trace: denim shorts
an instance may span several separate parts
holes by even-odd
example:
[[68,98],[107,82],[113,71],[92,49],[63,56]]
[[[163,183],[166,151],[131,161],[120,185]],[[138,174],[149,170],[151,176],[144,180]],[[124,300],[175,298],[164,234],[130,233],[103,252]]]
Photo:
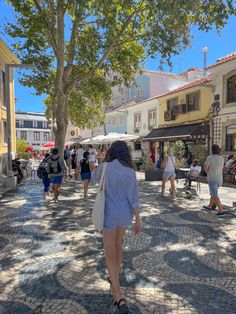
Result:
[[51,183],[54,184],[61,184],[62,182],[62,180],[63,176],[55,176],[51,178]]
[[218,192],[219,184],[216,182],[208,182],[210,193],[210,194],[212,197],[216,197],[218,196]]
[[86,173],[81,173],[81,180],[90,180],[91,178],[91,173],[89,172],[84,172]]
[[175,170],[171,171],[164,171],[163,174],[163,178],[164,180],[168,180],[172,177],[175,178],[176,176]]

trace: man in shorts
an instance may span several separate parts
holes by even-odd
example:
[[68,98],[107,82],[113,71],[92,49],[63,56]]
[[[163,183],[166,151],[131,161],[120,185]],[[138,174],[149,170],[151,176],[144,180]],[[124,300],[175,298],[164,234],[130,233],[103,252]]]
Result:
[[211,195],[210,200],[208,206],[203,206],[204,208],[208,210],[212,210],[214,205],[214,204],[218,207],[218,211],[216,215],[224,215],[223,205],[222,207],[221,201],[218,195],[218,190],[221,185],[222,185],[223,181],[223,174],[224,160],[220,155],[220,148],[217,144],[213,144],[212,147],[212,155],[208,156],[204,164],[204,169],[207,173],[207,179],[209,187],[210,195]]

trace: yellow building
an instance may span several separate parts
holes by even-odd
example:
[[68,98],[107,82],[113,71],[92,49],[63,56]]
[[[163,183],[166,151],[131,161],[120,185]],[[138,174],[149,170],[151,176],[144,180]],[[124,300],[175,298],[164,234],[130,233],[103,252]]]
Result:
[[207,149],[209,149],[210,138],[209,115],[213,101],[213,87],[211,81],[211,76],[208,76],[194,81],[176,89],[170,91],[158,96],[159,104],[159,126],[157,129],[153,129],[144,139],[153,142],[159,142],[159,146],[162,152],[164,152],[167,146],[171,143],[179,140],[183,141],[183,144],[188,145],[194,143],[198,143],[206,145]]
[[8,134],[7,129],[8,123],[11,123],[12,135],[12,152],[15,153],[16,151],[16,142],[15,119],[15,104],[14,89],[13,72],[10,68],[10,103],[11,117],[11,121],[7,121],[7,112],[6,103],[5,86],[6,82],[5,71],[5,64],[18,64],[20,63],[16,56],[12,53],[8,47],[1,38],[0,41],[0,183],[4,184],[4,177],[7,176],[8,152]]

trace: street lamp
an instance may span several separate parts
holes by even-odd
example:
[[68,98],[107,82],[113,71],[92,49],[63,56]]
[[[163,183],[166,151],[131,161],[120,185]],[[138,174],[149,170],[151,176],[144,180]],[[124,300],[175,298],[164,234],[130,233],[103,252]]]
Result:
[[206,75],[206,70],[205,70],[207,62],[206,57],[207,57],[208,47],[204,47],[202,48],[203,56],[203,62],[204,74],[204,78]]
[[7,111],[7,123],[8,147],[8,175],[9,177],[14,176],[14,174],[12,170],[12,134],[11,115],[10,96],[10,69],[13,68],[27,68],[32,69],[36,67],[32,65],[16,64],[7,64],[6,62],[5,67],[5,103]]

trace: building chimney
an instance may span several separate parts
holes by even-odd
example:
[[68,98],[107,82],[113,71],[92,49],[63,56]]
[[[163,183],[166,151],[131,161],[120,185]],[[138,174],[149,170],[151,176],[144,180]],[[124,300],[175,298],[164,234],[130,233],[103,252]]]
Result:
[[207,57],[208,47],[204,47],[202,48],[203,56],[203,61],[204,75],[205,78],[206,74],[206,70],[205,69],[207,65],[207,58],[206,60]]

